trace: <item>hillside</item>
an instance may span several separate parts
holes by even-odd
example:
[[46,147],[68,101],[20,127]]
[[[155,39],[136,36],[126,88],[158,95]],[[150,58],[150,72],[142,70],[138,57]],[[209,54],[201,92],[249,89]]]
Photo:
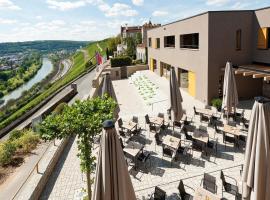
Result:
[[[90,65],[88,69],[86,64],[89,60],[87,59],[93,58],[92,62],[95,63],[95,51],[100,51],[102,55],[106,55],[106,49],[108,46],[108,40],[106,39],[107,40],[97,41],[99,42],[94,42],[85,47],[83,52],[81,51],[76,52],[72,57],[73,62],[73,66],[72,67],[65,76],[54,83],[48,87],[49,86],[45,87],[41,94],[38,94],[35,98],[28,102],[28,103],[17,110],[12,112],[12,113],[0,122],[0,129],[4,128],[5,127],[13,121],[15,120],[37,105],[42,101],[55,92],[60,88],[69,83],[77,77],[91,68],[95,67]],[[87,56],[84,55],[84,52],[90,54]],[[102,52],[101,50],[99,47],[102,47]]]
[[66,50],[70,51],[71,50],[75,50],[81,47],[84,47],[90,43],[92,42],[87,41],[62,41],[53,40],[49,41],[40,41],[20,42],[0,43],[0,56],[6,55],[7,54],[11,54],[23,52],[30,50],[37,50],[45,53],[49,53],[55,51]]

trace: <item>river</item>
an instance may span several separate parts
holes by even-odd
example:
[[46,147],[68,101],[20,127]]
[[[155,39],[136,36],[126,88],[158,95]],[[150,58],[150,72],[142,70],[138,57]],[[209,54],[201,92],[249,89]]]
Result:
[[11,92],[7,94],[4,97],[0,98],[6,101],[4,103],[0,105],[0,107],[6,104],[7,101],[11,99],[16,99],[20,97],[23,91],[28,90],[35,84],[39,82],[47,76],[53,69],[53,65],[50,60],[46,57],[44,57],[42,63],[43,61],[42,66],[38,71],[36,75],[27,82],[22,85],[16,89]]

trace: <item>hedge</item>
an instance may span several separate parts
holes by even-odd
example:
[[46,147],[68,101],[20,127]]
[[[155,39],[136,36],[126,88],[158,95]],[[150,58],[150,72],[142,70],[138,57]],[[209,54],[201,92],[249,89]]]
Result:
[[132,65],[132,59],[128,56],[123,56],[121,57],[112,58],[111,61],[111,67],[116,67],[127,66]]

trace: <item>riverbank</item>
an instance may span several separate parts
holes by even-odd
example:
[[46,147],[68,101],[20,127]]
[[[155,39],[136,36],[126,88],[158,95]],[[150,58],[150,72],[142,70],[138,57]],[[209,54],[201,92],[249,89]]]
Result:
[[[33,66],[28,69],[33,71],[31,80],[29,77],[29,75],[26,75],[28,80],[27,82],[25,81],[26,82],[21,81],[21,84],[14,90],[10,92],[0,99],[5,101],[3,105],[0,106],[3,106],[9,103],[7,102],[12,99],[15,100],[21,97],[24,92],[30,89],[37,83],[43,80],[47,75],[53,71],[53,66],[51,62],[48,58],[44,57],[42,60],[42,63],[41,60],[38,67]],[[33,69],[34,67],[35,69],[35,70]],[[21,79],[23,78],[22,76]]]

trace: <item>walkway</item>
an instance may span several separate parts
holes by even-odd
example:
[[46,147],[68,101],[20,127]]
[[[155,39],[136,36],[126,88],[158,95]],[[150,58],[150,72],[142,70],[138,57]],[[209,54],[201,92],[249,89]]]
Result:
[[84,178],[79,166],[80,166],[80,161],[77,156],[78,152],[77,147],[77,142],[74,137],[69,143],[63,152],[61,157],[56,166],[54,171],[51,176],[42,194],[40,199],[53,199],[62,200],[60,199],[66,200],[73,199],[76,192],[81,190],[81,188],[85,187],[85,181],[84,183],[85,178]]

